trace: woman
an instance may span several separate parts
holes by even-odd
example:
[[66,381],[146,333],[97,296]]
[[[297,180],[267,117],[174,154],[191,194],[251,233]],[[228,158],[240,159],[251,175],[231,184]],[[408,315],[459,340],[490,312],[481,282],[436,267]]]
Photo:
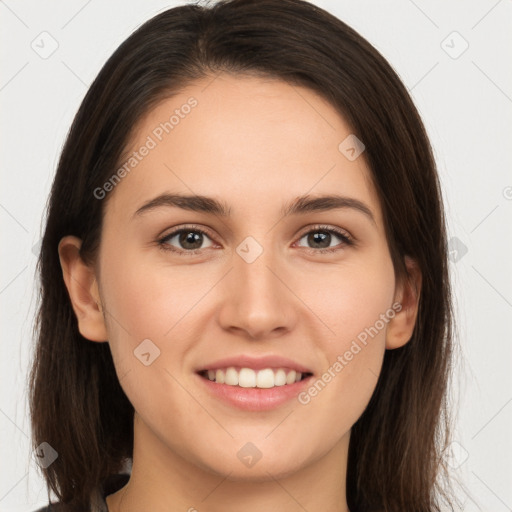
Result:
[[452,500],[442,481],[449,425],[446,397],[452,347],[452,323],[444,215],[435,163],[422,122],[403,84],[382,56],[356,32],[320,8],[298,0],[231,0],[204,7],[189,5],[170,9],[149,20],[122,44],[101,70],[81,105],[63,150],[52,190],[39,263],[42,296],[38,320],[39,337],[31,378],[31,408],[34,442],[48,486],[61,502],[44,510],[106,510],[113,512],[176,510],[224,510],[434,511]]

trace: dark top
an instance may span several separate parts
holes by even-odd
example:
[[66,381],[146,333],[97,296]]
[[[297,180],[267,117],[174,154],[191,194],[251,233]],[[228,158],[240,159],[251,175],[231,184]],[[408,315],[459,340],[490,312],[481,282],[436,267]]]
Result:
[[[131,475],[126,473],[122,473],[120,474],[112,475],[106,479],[97,493],[97,498],[92,500],[95,502],[91,505],[90,511],[71,511],[66,508],[65,504],[59,503],[54,503],[39,509],[33,512],[108,512],[106,501],[107,496],[116,492],[124,486],[128,481]],[[373,509],[367,512],[383,512],[383,510],[379,508],[380,509]]]
[[[131,475],[124,473],[112,475],[106,479],[100,489],[98,490],[96,499],[93,499],[94,503],[92,503],[90,511],[71,511],[74,512],[108,512],[106,501],[107,496],[116,492],[124,486],[128,481]],[[34,512],[71,512],[63,503],[50,503],[49,505],[39,509]]]

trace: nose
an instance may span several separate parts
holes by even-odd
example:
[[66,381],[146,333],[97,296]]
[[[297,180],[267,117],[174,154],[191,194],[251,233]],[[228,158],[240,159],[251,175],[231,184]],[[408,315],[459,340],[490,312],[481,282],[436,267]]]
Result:
[[297,320],[297,300],[291,291],[290,278],[283,269],[272,257],[270,250],[265,250],[256,260],[249,263],[237,254],[233,254],[233,267],[226,277],[220,284],[222,288],[222,301],[218,315],[218,321],[222,328],[252,340],[258,340],[278,337],[292,330]]

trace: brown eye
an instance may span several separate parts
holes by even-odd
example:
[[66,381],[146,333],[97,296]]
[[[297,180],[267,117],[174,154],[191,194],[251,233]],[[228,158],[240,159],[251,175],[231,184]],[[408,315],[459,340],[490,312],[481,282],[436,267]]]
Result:
[[[159,240],[159,245],[164,249],[182,253],[186,252],[190,253],[194,253],[203,249],[213,246],[210,238],[205,231],[195,228],[179,228],[181,229],[175,230]],[[204,244],[209,241],[207,245]]]
[[[299,241],[305,239],[306,243],[306,248],[323,252],[333,252],[346,246],[354,244],[348,234],[330,227],[315,227],[315,228],[303,234]],[[303,247],[303,245],[298,245]]]

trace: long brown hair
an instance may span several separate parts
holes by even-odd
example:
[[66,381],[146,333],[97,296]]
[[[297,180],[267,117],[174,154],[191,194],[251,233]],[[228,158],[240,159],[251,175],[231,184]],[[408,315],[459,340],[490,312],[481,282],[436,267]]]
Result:
[[190,5],[172,8],[152,18],[132,34],[107,61],[87,93],[74,120],[60,158],[47,209],[46,226],[37,267],[40,277],[40,302],[36,321],[37,343],[30,378],[30,404],[34,447],[46,441],[59,453],[57,460],[43,471],[49,489],[72,510],[88,510],[90,494],[109,475],[117,472],[132,455],[134,412],[117,379],[108,343],[92,343],[81,336],[62,276],[57,247],[62,236],[75,235],[82,239],[81,255],[85,262],[94,262],[101,236],[102,218],[107,201],[99,201],[92,193],[113,175],[134,126],[157,102],[196,80],[223,72],[271,77],[310,88],[328,101],[343,117],[366,146],[365,157],[381,202],[389,248],[397,276],[405,277],[404,256],[408,255],[417,261],[423,275],[418,317],[412,337],[404,347],[385,352],[382,371],[370,403],[352,429],[348,459],[347,500],[351,510],[381,509],[387,512],[440,511],[441,501],[451,504],[449,494],[439,478],[447,472],[443,457],[451,429],[447,398],[453,347],[453,318],[448,270],[446,232],[441,193],[434,158],[422,121],[407,91],[392,68],[370,43],[333,15],[303,0],[222,0],[210,6]]

